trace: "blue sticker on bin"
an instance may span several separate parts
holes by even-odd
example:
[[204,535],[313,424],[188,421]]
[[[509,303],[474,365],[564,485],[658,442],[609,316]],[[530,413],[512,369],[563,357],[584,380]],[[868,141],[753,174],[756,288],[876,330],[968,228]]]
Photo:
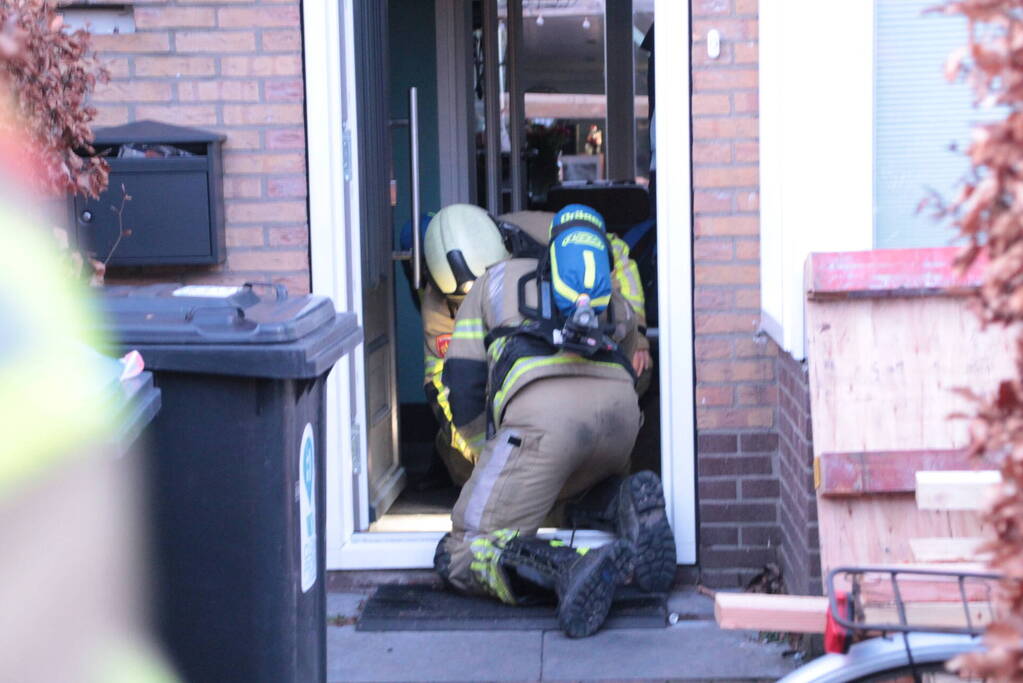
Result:
[[302,593],[307,592],[315,583],[317,575],[317,552],[315,470],[315,447],[312,423],[307,423],[303,432],[299,453],[299,515],[301,582]]

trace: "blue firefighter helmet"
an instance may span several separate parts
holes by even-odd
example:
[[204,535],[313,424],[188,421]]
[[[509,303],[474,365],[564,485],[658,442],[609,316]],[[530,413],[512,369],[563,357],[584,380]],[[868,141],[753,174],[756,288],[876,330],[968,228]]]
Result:
[[550,262],[550,273],[554,303],[563,316],[570,317],[575,310],[578,302],[585,297],[594,311],[599,314],[609,305],[612,288],[612,252],[605,230],[605,222],[600,213],[588,206],[580,204],[570,204],[559,211],[552,219],[549,244]]

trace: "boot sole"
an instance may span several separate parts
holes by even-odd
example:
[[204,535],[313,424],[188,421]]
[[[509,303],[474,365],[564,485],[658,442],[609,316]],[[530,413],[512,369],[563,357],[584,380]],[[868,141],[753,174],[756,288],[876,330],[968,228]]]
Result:
[[591,551],[579,561],[568,583],[559,590],[558,623],[569,638],[585,637],[593,634],[602,626],[610,610],[617,587],[625,582],[631,570],[632,552],[627,542],[616,540],[610,544]]
[[676,571],[676,547],[674,537],[667,518],[663,488],[659,479],[653,472],[645,471],[630,476],[622,487],[619,499],[619,532],[633,547],[635,570],[633,579],[636,586],[642,591],[660,593],[667,592],[673,584]]

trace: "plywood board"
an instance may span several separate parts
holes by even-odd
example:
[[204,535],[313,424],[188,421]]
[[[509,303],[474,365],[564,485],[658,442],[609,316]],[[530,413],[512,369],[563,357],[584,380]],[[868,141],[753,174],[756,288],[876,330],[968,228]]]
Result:
[[913,562],[914,558],[909,541],[913,538],[930,537],[973,537],[983,535],[984,529],[978,514],[971,512],[918,511],[913,494],[865,495],[860,498],[830,498],[818,497],[818,513],[822,560],[822,567],[825,573],[838,565],[887,565]]
[[[806,302],[806,325],[814,451],[818,458],[822,453],[961,449],[968,445],[967,421],[948,419],[953,413],[970,413],[974,407],[952,390],[963,386],[984,393],[993,390],[999,380],[1013,374],[1014,338],[1011,332],[994,326],[984,331],[963,297],[918,297],[914,298],[875,298]],[[837,565],[903,563],[913,560],[909,539],[984,535],[979,516],[974,512],[918,511],[912,494],[889,494],[847,498],[817,497],[822,567],[825,572]]]

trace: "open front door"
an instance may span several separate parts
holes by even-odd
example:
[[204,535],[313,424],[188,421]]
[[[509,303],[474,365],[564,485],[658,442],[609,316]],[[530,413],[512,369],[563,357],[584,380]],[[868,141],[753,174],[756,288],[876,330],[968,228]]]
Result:
[[388,2],[354,2],[353,10],[357,115],[358,119],[359,214],[361,229],[362,289],[365,375],[369,522],[385,512],[400,492],[404,482],[404,473],[399,462],[396,364],[395,359],[394,280],[391,258],[393,247],[390,187],[391,171],[391,154],[388,107]]
[[[338,409],[328,414],[328,433],[336,433],[328,493],[328,528],[331,569],[429,568],[441,528],[369,525],[382,517],[404,488],[406,474],[399,459],[399,394],[396,327],[405,319],[395,311],[395,292],[405,295],[405,282],[395,282],[391,178],[406,175],[392,151],[392,117],[401,115],[389,82],[399,54],[415,66],[437,59],[435,118],[426,113],[420,129],[424,149],[436,143],[437,170],[422,177],[438,181],[436,202],[424,201],[424,212],[454,201],[471,201],[487,187],[484,121],[499,122],[500,101],[521,103],[523,112],[509,112],[509,119],[526,118],[531,133],[572,128],[576,147],[583,149],[590,139],[578,131],[605,126],[610,140],[616,128],[606,123],[601,28],[605,6],[612,8],[621,38],[641,34],[618,1],[588,0],[573,8],[519,1],[510,4],[496,0],[485,13],[492,30],[495,18],[523,24],[521,36],[508,34],[508,50],[525,43],[523,58],[553,61],[557,69],[521,64],[522,73],[545,82],[520,82],[490,90],[490,117],[486,117],[485,84],[482,36],[483,5],[470,0],[343,0],[304,4],[309,135],[311,230],[314,286],[362,313],[365,344],[337,381]],[[683,38],[658,43],[658,118],[683,123],[658,130],[660,186],[680,189],[658,195],[660,320],[661,472],[682,564],[696,561],[692,317],[691,204],[689,100],[689,4],[670,0],[632,0],[634,13],[656,6],[658,25]],[[487,188],[503,211],[505,197],[519,196],[522,168],[515,183],[503,160],[523,143],[492,134],[488,144],[502,181]],[[566,57],[596,50],[591,68],[597,93],[576,86],[580,68],[564,69]],[[389,38],[402,18],[415,29],[429,25],[423,7],[435,13],[437,32],[415,31],[416,42]],[[583,529],[573,539],[584,546],[606,540],[601,534]],[[408,81],[420,88],[424,112],[428,112],[428,78]],[[403,357],[422,354],[421,340],[402,345]],[[573,79],[558,91],[544,85],[553,75]],[[635,96],[626,85],[612,96],[628,103]],[[575,42],[552,39],[549,34],[557,27]],[[415,488],[387,515],[396,518]],[[338,50],[340,70],[332,66],[330,50]],[[572,530],[556,530],[565,541],[573,536]],[[513,70],[517,54],[508,54],[507,67]],[[343,103],[342,116],[334,119],[338,101]],[[344,231],[330,219],[343,217]],[[463,36],[460,50],[450,36]],[[406,460],[410,478],[418,471]],[[626,38],[622,49],[635,49]],[[492,64],[499,61],[490,45]]]

